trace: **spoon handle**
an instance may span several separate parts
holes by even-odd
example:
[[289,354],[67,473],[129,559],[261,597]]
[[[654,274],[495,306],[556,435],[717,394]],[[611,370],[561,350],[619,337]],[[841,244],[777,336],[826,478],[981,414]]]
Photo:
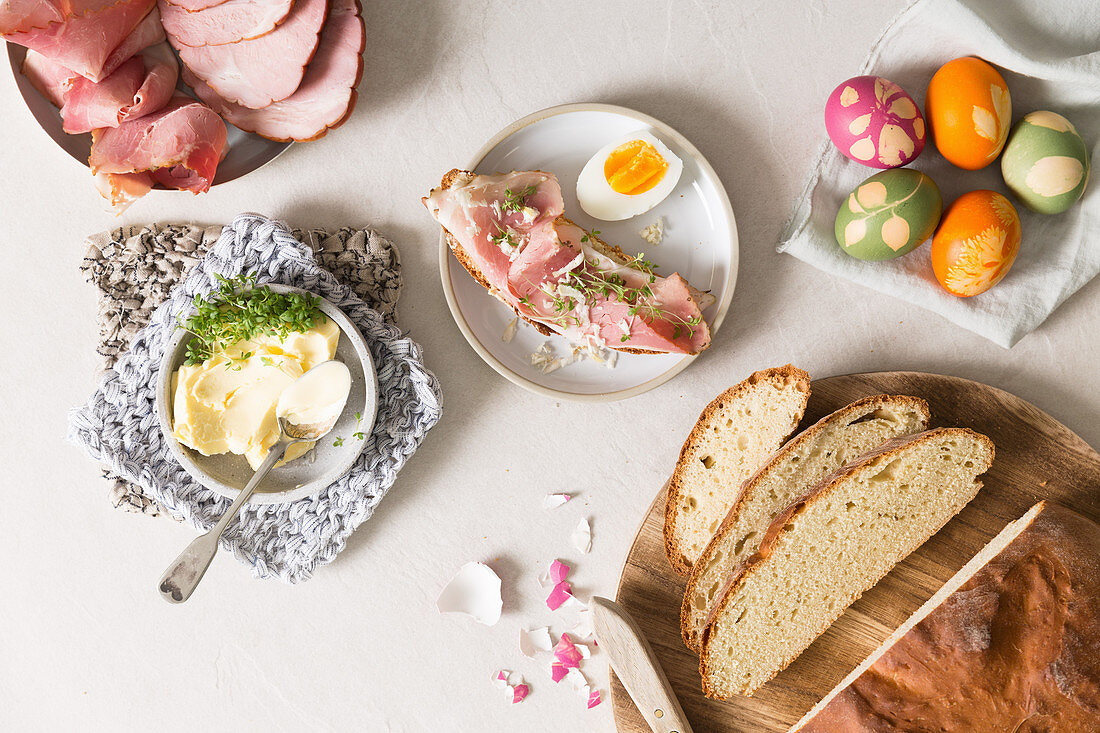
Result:
[[191,595],[204,575],[217,551],[220,537],[226,528],[274,465],[284,456],[290,442],[281,441],[274,445],[251,479],[219,521],[211,530],[193,540],[168,568],[158,583],[158,590],[164,599],[173,603],[184,603]]

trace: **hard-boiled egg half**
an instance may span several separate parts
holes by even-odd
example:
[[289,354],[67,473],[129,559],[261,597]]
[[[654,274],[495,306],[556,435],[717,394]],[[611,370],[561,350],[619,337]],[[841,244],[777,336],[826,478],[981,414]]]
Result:
[[663,201],[674,189],[682,173],[682,161],[668,149],[666,145],[647,132],[637,132],[611,143],[600,150],[585,165],[577,181],[577,196],[582,209],[592,217],[606,221],[622,220],[645,213]]

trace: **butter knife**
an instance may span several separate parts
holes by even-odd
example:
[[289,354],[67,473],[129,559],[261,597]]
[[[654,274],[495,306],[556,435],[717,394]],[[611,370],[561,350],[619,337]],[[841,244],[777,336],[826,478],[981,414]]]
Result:
[[692,733],[691,727],[650,645],[629,613],[616,603],[605,598],[593,596],[590,605],[596,638],[601,649],[608,654],[611,666],[654,733]]

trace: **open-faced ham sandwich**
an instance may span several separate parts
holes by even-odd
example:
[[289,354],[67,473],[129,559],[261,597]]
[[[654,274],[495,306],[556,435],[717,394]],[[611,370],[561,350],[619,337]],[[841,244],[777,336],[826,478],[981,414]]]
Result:
[[677,273],[661,277],[651,263],[639,257],[631,257],[565,218],[561,187],[553,174],[540,171],[525,171],[483,176],[456,169],[445,175],[440,186],[423,199],[426,208],[444,228],[449,246],[462,265],[487,290],[545,335],[560,334],[579,345],[642,354],[663,353],[698,354],[710,344],[710,331],[701,311],[714,302],[713,296],[693,288]]

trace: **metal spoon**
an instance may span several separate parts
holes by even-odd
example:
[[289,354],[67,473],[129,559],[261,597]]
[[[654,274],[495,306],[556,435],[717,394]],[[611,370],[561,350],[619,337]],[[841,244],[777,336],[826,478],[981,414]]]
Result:
[[[339,418],[343,408],[342,403],[329,420],[320,423],[297,424],[284,417],[277,417],[280,433],[279,441],[273,445],[251,479],[216,525],[206,533],[193,540],[168,568],[158,583],[158,590],[163,598],[172,603],[183,603],[190,597],[207,570],[217,550],[220,537],[230,522],[248,500],[260,483],[294,443],[318,441],[332,430]],[[298,378],[299,382],[315,370],[334,363],[327,362],[313,368]]]

